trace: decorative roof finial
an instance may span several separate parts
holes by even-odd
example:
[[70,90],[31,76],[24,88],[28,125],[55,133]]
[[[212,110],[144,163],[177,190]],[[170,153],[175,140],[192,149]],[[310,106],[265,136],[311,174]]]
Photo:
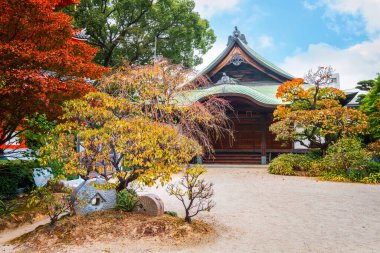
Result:
[[236,25],[235,27],[235,31],[233,33],[234,37],[237,38],[239,37],[241,33],[238,29]]
[[236,25],[235,28],[235,29],[232,36],[229,36],[227,46],[232,45],[230,44],[237,40],[238,40],[238,39],[245,44],[249,44],[247,42],[244,34],[241,34],[241,33],[237,27]]

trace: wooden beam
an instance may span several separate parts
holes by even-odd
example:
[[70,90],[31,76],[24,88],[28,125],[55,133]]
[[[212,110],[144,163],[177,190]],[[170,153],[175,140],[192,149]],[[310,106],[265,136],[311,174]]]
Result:
[[262,114],[262,115],[260,119],[261,133],[261,155],[264,156],[266,155],[267,141],[267,130],[268,126],[267,119],[265,114]]

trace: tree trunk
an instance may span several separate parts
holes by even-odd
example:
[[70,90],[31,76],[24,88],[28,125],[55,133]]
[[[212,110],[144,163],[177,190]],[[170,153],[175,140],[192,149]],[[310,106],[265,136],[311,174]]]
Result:
[[119,183],[117,187],[116,186],[116,191],[119,192],[127,188],[129,183],[137,179],[139,175],[138,173],[134,173],[132,174],[126,178],[120,177],[118,177]]
[[190,225],[191,221],[191,218],[188,216],[185,217],[185,222],[189,223]]
[[109,67],[112,61],[112,51],[106,51],[105,49],[104,55],[104,59],[103,64],[105,67]]

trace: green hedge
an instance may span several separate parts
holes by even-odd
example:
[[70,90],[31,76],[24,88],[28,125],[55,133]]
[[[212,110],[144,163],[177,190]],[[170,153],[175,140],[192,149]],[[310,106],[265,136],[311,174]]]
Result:
[[355,138],[343,138],[328,148],[326,156],[322,158],[320,154],[315,153],[301,154],[283,154],[274,159],[270,164],[268,171],[273,174],[288,175],[318,176],[325,180],[334,181],[350,182],[373,183],[380,183],[380,164],[375,161],[371,161],[371,153],[365,149],[364,149],[360,140]]
[[37,161],[31,161],[9,160],[0,161],[0,196],[9,199],[13,197],[17,194],[17,189],[22,187],[31,188],[34,186],[33,177],[33,169],[39,166]]
[[272,174],[287,175],[296,175],[313,176],[317,176],[321,174],[319,166],[320,156],[314,153],[308,154],[282,154],[275,158],[269,165],[268,171]]

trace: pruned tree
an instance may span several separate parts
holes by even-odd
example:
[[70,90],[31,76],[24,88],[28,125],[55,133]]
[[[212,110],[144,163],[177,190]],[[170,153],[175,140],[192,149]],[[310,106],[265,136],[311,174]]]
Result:
[[195,156],[202,154],[202,150],[197,142],[183,135],[172,125],[154,121],[138,115],[138,111],[133,109],[134,105],[125,99],[112,97],[107,94],[98,92],[99,93],[90,93],[81,100],[74,100],[66,103],[64,109],[65,113],[62,118],[63,122],[57,126],[47,140],[47,145],[40,149],[40,161],[42,165],[48,165],[53,161],[57,161],[63,165],[62,169],[64,174],[75,175],[81,175],[84,179],[88,179],[89,172],[96,171],[108,180],[110,174],[117,179],[116,191],[120,191],[127,188],[130,183],[136,180],[146,185],[151,186],[157,181],[163,184],[171,179],[171,174],[179,171]]
[[32,191],[28,200],[27,206],[28,208],[37,206],[45,212],[47,213],[50,219],[50,226],[54,226],[60,217],[64,215],[70,215],[74,214],[74,208],[73,203],[70,198],[72,191],[72,189],[62,186],[59,182],[55,181],[49,181],[47,185],[43,187],[38,187]]
[[207,171],[202,167],[193,167],[186,170],[183,178],[178,183],[174,184],[168,184],[167,191],[171,197],[172,196],[176,197],[182,204],[185,210],[185,221],[191,224],[191,219],[195,216],[201,212],[205,211],[209,211],[215,206],[215,202],[211,199],[214,195],[213,187],[213,183],[208,183],[203,179],[199,178]]
[[302,145],[308,148],[318,148],[325,154],[329,145],[336,142],[340,137],[361,134],[365,132],[368,125],[366,115],[359,111],[351,108],[343,107],[340,102],[345,99],[345,94],[340,90],[329,86],[332,82],[332,75],[333,71],[331,67],[321,67],[316,71],[309,71],[304,80],[300,78],[289,81],[282,84],[277,91],[276,97],[281,99],[285,104],[279,105],[274,113],[274,123],[270,126],[270,130],[276,135],[276,140],[287,142],[298,142]]
[[[374,85],[375,84],[375,80],[363,80],[358,82],[356,87],[355,88],[365,92],[366,93],[368,93]],[[363,99],[366,95],[367,94],[359,94],[358,96],[357,94],[357,99],[356,99],[359,104],[361,104]]]

